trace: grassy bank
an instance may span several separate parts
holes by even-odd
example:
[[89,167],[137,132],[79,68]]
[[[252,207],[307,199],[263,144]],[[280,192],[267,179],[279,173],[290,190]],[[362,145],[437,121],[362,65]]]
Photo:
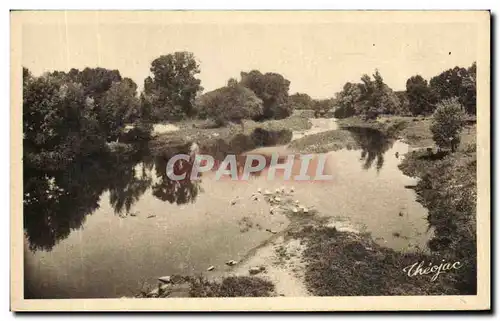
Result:
[[[382,125],[380,126],[390,127],[403,122],[405,125],[401,127],[401,131],[397,135],[404,139],[411,147],[415,149],[427,147],[433,147],[435,144],[432,138],[432,134],[430,130],[430,126],[432,121],[432,117],[410,117],[389,116],[385,117],[381,117],[376,121]],[[464,150],[468,149],[470,145],[475,145],[476,139],[476,126],[473,119],[469,119],[468,125],[464,129],[461,135],[461,142],[460,149]]]
[[202,276],[182,276],[176,275],[171,277],[171,281],[167,283],[159,283],[158,286],[141,291],[142,292],[135,297],[140,298],[161,298],[184,297],[265,297],[274,296],[274,285],[270,282],[261,278],[252,276],[231,276],[223,278],[221,281],[210,281]]
[[342,232],[328,226],[320,226],[298,232],[295,236],[304,240],[307,246],[302,258],[307,262],[305,273],[305,282],[308,289],[314,296],[368,296],[391,295],[426,295],[457,294],[456,290],[449,285],[452,274],[440,274],[436,281],[431,281],[433,275],[418,275],[411,277],[406,274],[404,269],[416,263],[425,262],[425,267],[429,263],[439,264],[440,258],[418,253],[400,253],[376,244],[369,235],[363,235],[350,232]]
[[347,149],[362,148],[374,142],[367,141],[364,137],[369,136],[374,136],[374,140],[389,142],[399,137],[407,125],[407,120],[400,118],[389,121],[391,122],[366,121],[358,117],[353,117],[338,120],[338,124],[341,129],[326,131],[321,133],[309,135],[294,141],[290,144],[290,147],[300,152],[307,153],[322,153],[347,148]]
[[[406,155],[400,167],[405,174],[420,179],[415,189],[417,200],[429,210],[428,222],[435,232],[428,245],[432,254],[416,253],[402,254],[375,244],[370,237],[349,233],[339,232],[334,229],[319,225],[315,228],[299,232],[295,236],[306,240],[307,248],[304,253],[304,260],[308,261],[305,273],[305,281],[309,291],[315,295],[389,295],[476,294],[476,207],[477,189],[476,172],[475,125],[471,124],[461,132],[461,143],[456,153],[436,152],[435,145],[429,127],[431,123],[431,118],[385,117],[378,120],[365,122],[357,118],[340,119],[339,124],[342,129],[309,136],[293,142],[292,146],[304,152],[323,152],[360,145],[353,134],[345,129],[352,128],[369,128],[404,139],[414,150]],[[438,282],[431,282],[430,277],[422,276],[408,277],[403,271],[404,267],[421,261],[438,264],[442,262],[460,262],[461,268],[439,276]]]
[[[405,155],[400,168],[406,175],[420,178],[415,188],[417,200],[428,209],[428,222],[435,232],[429,244],[430,252],[403,253],[378,245],[370,236],[353,231],[337,229],[327,220],[311,210],[307,212],[297,212],[292,197],[280,195],[280,202],[270,196],[265,199],[272,206],[280,205],[276,211],[282,211],[291,222],[282,235],[285,240],[280,244],[268,244],[283,266],[289,266],[293,260],[284,249],[291,240],[304,245],[304,251],[299,255],[304,267],[297,278],[302,281],[310,294],[320,296],[430,295],[475,294],[476,290],[476,170],[475,125],[462,131],[460,147],[456,153],[436,153],[421,147],[435,147],[429,127],[430,118],[386,117],[375,121],[366,122],[356,118],[343,119],[339,123],[342,129],[329,131],[307,136],[292,142],[290,147],[301,152],[324,152],[344,148],[370,147],[370,144],[389,145],[398,137],[406,140],[414,150]],[[261,296],[275,296],[280,284],[271,282],[270,274],[274,271],[268,267],[260,277],[229,275],[216,282],[200,277],[188,277],[184,284],[184,296],[205,297]],[[245,131],[249,136],[257,127],[272,130],[281,130],[289,126],[295,129],[303,129],[310,125],[304,117],[294,116],[284,120],[258,123],[245,122]],[[440,264],[460,262],[460,268],[442,273],[435,280],[431,280],[436,273],[410,276],[404,269],[424,261],[423,268]],[[216,139],[226,138],[231,141],[242,132],[239,126],[230,133],[231,127],[215,129]],[[205,144],[210,145],[214,138],[206,138]],[[360,131],[369,131],[371,135],[359,135]],[[366,136],[375,138],[366,142],[361,139]],[[166,287],[163,293],[174,293]],[[212,129],[206,129],[202,131],[207,135]],[[262,260],[267,264],[275,263]]]
[[302,153],[323,153],[337,150],[345,148],[351,149],[357,147],[358,145],[350,132],[346,130],[333,130],[315,134],[309,135],[293,141],[290,145],[291,148]]
[[[344,129],[354,127],[371,128],[379,131],[390,138],[398,138],[402,139],[406,142],[414,149],[433,147],[435,146],[430,128],[432,117],[425,117],[421,116],[417,117],[387,116],[382,116],[375,120],[368,120],[366,121],[359,117],[352,117],[338,120],[339,128]],[[461,150],[467,150],[476,144],[476,126],[473,118],[467,120],[467,125],[464,129],[461,135]]]
[[266,131],[273,132],[301,130],[305,130],[311,127],[310,121],[305,117],[301,115],[294,115],[281,120],[272,120],[260,122],[245,120],[242,126],[234,124],[229,124],[228,126],[217,128],[210,128],[210,123],[205,121],[191,121],[176,123],[180,130],[166,133],[156,136],[150,143],[150,148],[154,151],[160,151],[171,146],[179,146],[195,142],[202,147],[213,145],[216,141],[229,143],[238,135],[250,136],[256,129],[262,129]]
[[476,213],[477,191],[476,162],[476,152],[474,146],[469,145],[452,154],[442,153],[437,154],[420,151],[414,152],[408,155],[400,166],[401,170],[407,175],[420,178],[415,190],[418,196],[417,200],[429,210],[428,218],[429,226],[434,228],[434,237],[429,241],[429,246],[432,251],[442,256],[445,260],[461,262],[463,267],[457,272],[453,281],[454,286],[463,294],[476,294],[476,261],[477,257],[476,242]]
[[190,295],[192,297],[265,297],[274,296],[273,292],[275,287],[271,282],[258,277],[246,276],[233,276],[224,278],[221,282],[214,282],[208,281],[202,277],[194,279],[191,284]]

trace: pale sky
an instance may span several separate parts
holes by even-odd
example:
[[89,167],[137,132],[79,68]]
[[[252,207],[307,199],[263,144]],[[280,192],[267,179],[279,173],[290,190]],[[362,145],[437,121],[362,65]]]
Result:
[[151,61],[161,55],[185,50],[193,52],[200,64],[202,86],[208,91],[225,85],[230,77],[239,77],[240,72],[255,69],[265,72],[278,72],[291,81],[290,93],[305,92],[315,98],[332,97],[347,81],[358,82],[363,73],[372,74],[377,67],[388,85],[395,90],[404,90],[407,78],[418,73],[428,79],[446,69],[458,66],[469,67],[477,58],[477,25],[469,22],[440,22],[424,23],[417,21],[390,23],[381,19],[369,22],[336,21],[335,17],[308,21],[289,19],[285,21],[260,23],[254,21],[229,23],[225,19],[219,23],[202,21],[198,22],[180,23],[154,14],[138,17],[133,15],[114,19],[103,13],[90,13],[83,17],[73,13],[58,12],[47,19],[35,19],[22,25],[22,64],[37,76],[46,71],[58,70],[67,71],[71,68],[100,67],[119,70],[123,77],[130,77],[142,88],[144,78],[148,76]]

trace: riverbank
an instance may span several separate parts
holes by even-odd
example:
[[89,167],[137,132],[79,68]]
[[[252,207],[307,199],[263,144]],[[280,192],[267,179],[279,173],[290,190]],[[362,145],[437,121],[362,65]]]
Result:
[[364,296],[387,295],[426,295],[459,294],[454,288],[449,286],[451,274],[441,274],[434,283],[430,279],[436,274],[426,275],[408,275],[410,266],[422,263],[426,265],[432,262],[439,262],[441,258],[418,252],[401,253],[377,244],[370,235],[362,232],[348,222],[336,218],[321,216],[312,207],[296,203],[292,193],[283,196],[282,191],[265,196],[265,199],[275,211],[275,215],[284,214],[291,221],[285,230],[278,232],[265,242],[256,248],[228,271],[220,273],[207,272],[204,276],[192,277],[175,276],[166,283],[160,283],[151,291],[142,293],[139,297],[252,297],[269,297],[276,296],[295,297],[318,296]]
[[476,164],[476,146],[470,142],[466,145],[461,144],[460,148],[455,153],[418,151],[412,153],[406,157],[400,167],[407,176],[419,177],[419,182],[414,188],[420,202],[429,210],[428,218],[429,226],[434,229],[434,236],[429,242],[429,246],[432,251],[439,254],[445,260],[450,260],[456,262],[461,262],[462,268],[454,273],[453,286],[457,288],[460,294],[476,294],[476,269],[477,265],[476,224],[477,187]]
[[[302,152],[324,152],[345,148],[360,148],[367,143],[356,138],[356,129],[379,131],[388,140],[404,139],[415,150],[406,154],[400,168],[407,175],[420,179],[415,188],[419,200],[429,211],[429,224],[437,230],[430,244],[432,252],[425,251],[399,252],[375,243],[373,238],[348,222],[325,218],[311,209],[306,212],[297,209],[291,196],[279,195],[281,212],[291,221],[284,230],[273,235],[227,271],[206,273],[196,278],[189,277],[179,284],[162,285],[142,296],[153,297],[189,296],[194,297],[221,296],[287,296],[294,297],[311,296],[382,295],[435,295],[472,294],[475,290],[475,229],[475,181],[475,149],[471,147],[475,141],[475,127],[465,129],[462,135],[462,145],[454,155],[437,155],[426,150],[416,151],[433,145],[429,128],[430,118],[393,118],[383,118],[376,122],[363,123],[358,119],[346,119],[339,122],[339,129],[315,133],[292,141],[288,148]],[[429,273],[425,275],[412,273],[409,267],[422,263],[424,267],[457,262],[464,262],[462,269],[439,274],[435,281],[430,281],[436,273]],[[445,217],[452,212],[457,221],[453,224]],[[453,235],[444,235],[442,231],[450,232],[449,226],[454,226]],[[275,199],[267,197],[271,209]],[[464,203],[469,214],[465,216]],[[438,200],[445,200],[446,207]],[[307,204],[308,210],[315,204]],[[465,220],[466,224],[456,223]],[[437,181],[432,178],[441,176]]]
[[[195,142],[202,148],[212,146],[218,143],[223,142],[228,144],[232,141],[241,136],[248,137],[257,131],[264,131],[270,133],[290,132],[290,138],[279,142],[284,144],[291,141],[291,131],[302,131],[311,128],[311,123],[308,118],[300,113],[298,113],[281,120],[270,120],[261,122],[257,122],[250,120],[243,120],[242,125],[234,124],[229,124],[228,126],[216,128],[211,128],[210,122],[206,121],[188,121],[176,124],[179,128],[179,130],[164,133],[155,136],[149,144],[150,149],[157,153],[164,151],[174,146],[181,146]],[[246,147],[247,150],[260,146],[256,145]]]
[[[372,143],[365,140],[361,136],[371,135],[375,136],[373,141],[377,140],[381,138],[389,143],[394,141],[398,138],[400,138],[401,132],[405,130],[408,120],[402,119],[393,120],[389,122],[369,121],[365,121],[358,117],[350,117],[352,118],[341,119],[337,120],[337,129],[329,130],[311,134],[300,138],[293,141],[289,147],[297,151],[304,153],[325,153],[330,151],[334,151],[342,149],[360,149],[367,145]],[[364,135],[357,135],[362,131]]]

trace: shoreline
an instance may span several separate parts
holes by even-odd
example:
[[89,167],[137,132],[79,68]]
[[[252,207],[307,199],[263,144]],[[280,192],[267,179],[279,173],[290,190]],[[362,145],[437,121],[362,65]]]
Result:
[[[398,290],[403,294],[459,294],[450,284],[450,275],[441,275],[438,282],[431,283],[425,278],[419,277],[412,278],[404,275],[403,268],[416,262],[432,260],[433,256],[426,253],[411,253],[399,252],[376,244],[371,236],[363,233],[347,222],[336,222],[333,218],[319,217],[313,211],[304,217],[298,216],[289,208],[282,213],[291,221],[284,230],[272,236],[246,253],[243,259],[227,271],[208,272],[203,276],[211,286],[224,283],[226,279],[247,281],[249,277],[257,282],[267,282],[273,284],[273,289],[263,296],[284,296],[301,297],[315,295],[398,295]],[[330,242],[341,248],[353,247],[365,253],[366,257],[360,257],[355,253],[335,253],[335,257],[341,261],[347,261],[334,269],[372,269],[371,265],[391,270],[381,278],[392,287],[379,283],[379,288],[369,289],[353,287],[353,294],[338,293],[336,287],[328,284],[333,280],[325,280],[324,262],[316,262],[314,258],[320,254],[313,251],[323,251],[321,244]],[[402,156],[406,158],[414,157],[416,151],[423,149],[428,137],[418,140],[412,139],[411,133],[403,129],[403,133],[397,137],[404,139],[409,145],[409,152]],[[294,148],[292,143],[313,139],[317,136],[343,131],[349,120],[340,122],[339,129],[322,131],[317,133],[306,134],[289,144],[287,148]],[[189,297],[206,296],[205,292],[193,293],[192,280],[189,279],[180,286],[185,288],[184,295]],[[348,281],[355,285],[365,283],[360,281],[360,276],[355,273],[343,276],[343,282]],[[160,295],[162,285],[150,292],[146,297],[169,297],[173,291]],[[388,121],[381,124],[368,124],[369,128],[377,126],[377,130],[387,131],[394,123]],[[380,258],[389,259],[390,263],[380,264]],[[389,280],[387,276],[401,282],[396,284]],[[285,206],[290,206],[289,199],[284,199]],[[427,125],[427,120],[423,120],[421,126]],[[350,262],[355,266],[342,266]],[[316,266],[316,272],[310,266]],[[359,127],[359,121],[354,121]],[[334,226],[338,223],[344,226]],[[175,288],[176,284],[169,287]]]

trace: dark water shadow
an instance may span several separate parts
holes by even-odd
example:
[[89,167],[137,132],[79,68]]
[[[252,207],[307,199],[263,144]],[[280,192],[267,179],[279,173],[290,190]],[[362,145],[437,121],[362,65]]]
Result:
[[110,195],[110,202],[118,214],[125,210],[129,210],[132,205],[145,190],[149,182],[148,177],[135,177],[134,166],[141,160],[139,155],[116,154],[112,155],[105,153],[74,162],[64,170],[56,171],[43,171],[25,168],[23,182],[24,196],[23,200],[24,210],[23,219],[25,235],[29,243],[30,250],[51,250],[59,241],[68,237],[72,230],[78,229],[84,224],[86,216],[99,209],[101,195],[109,189]]
[[[176,174],[187,173],[186,178],[181,180],[171,180],[167,174],[167,163],[175,154],[189,154],[190,143],[182,146],[173,146],[156,155],[152,155],[149,150],[135,145],[133,150],[95,155],[73,162],[63,170],[42,170],[25,167],[23,172],[24,214],[23,219],[25,235],[31,251],[43,250],[50,251],[56,244],[70,235],[71,231],[81,229],[87,217],[99,209],[102,194],[109,191],[109,201],[116,215],[125,216],[129,215],[132,208],[149,189],[153,196],[162,201],[178,205],[194,202],[202,191],[200,184],[202,180],[193,180],[189,178],[194,160],[176,162],[173,169]],[[291,140],[292,132],[287,130],[275,132],[257,129],[250,135],[237,135],[228,142],[218,140],[203,148],[206,153],[212,155],[217,159],[224,159],[227,154],[239,154],[257,147],[284,144]]]
[[375,164],[376,171],[380,171],[384,164],[384,154],[393,146],[395,139],[389,137],[380,131],[372,128],[351,126],[343,128],[350,132],[356,142],[358,149],[361,149],[360,159],[363,163],[362,167],[366,170],[370,169]]

